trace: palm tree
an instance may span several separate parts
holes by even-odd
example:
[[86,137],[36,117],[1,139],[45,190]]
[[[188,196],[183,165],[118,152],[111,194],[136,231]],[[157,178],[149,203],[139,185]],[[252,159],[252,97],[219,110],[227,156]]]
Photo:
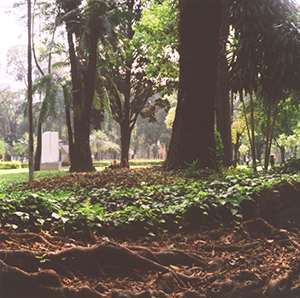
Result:
[[[250,95],[250,115],[251,135],[250,130],[249,121],[246,115],[244,101],[242,100],[249,139],[251,147],[253,161],[255,166],[256,162],[255,141],[254,112],[253,93],[257,91],[260,84],[264,82],[262,75],[275,69],[268,61],[268,51],[271,49],[279,53],[273,38],[269,39],[273,34],[275,26],[282,20],[287,20],[288,13],[292,12],[292,7],[289,1],[285,1],[277,0],[273,1],[265,0],[256,1],[240,0],[228,0],[229,10],[230,22],[234,29],[234,40],[233,51],[230,60],[229,70],[230,78],[230,83],[232,91],[241,95],[241,100],[244,91]],[[270,88],[265,89],[266,94],[271,92]]]
[[70,171],[81,172],[89,172],[94,170],[89,142],[91,113],[93,102],[98,99],[95,95],[95,86],[97,69],[98,45],[100,40],[103,41],[106,35],[112,28],[112,14],[115,10],[115,1],[93,0],[88,1],[87,5],[82,11],[80,7],[81,1],[57,0],[61,14],[61,20],[65,23],[67,32],[71,70],[72,86],[73,90],[74,132],[73,157],[71,161],[71,166]]
[[[24,156],[29,156],[29,132],[28,134],[27,132],[23,134],[21,138],[20,137],[14,146],[13,151],[17,154],[26,155]],[[36,137],[34,137],[33,140],[34,147],[36,147],[37,141]]]
[[98,154],[98,158],[100,156],[99,152],[100,150],[105,151],[113,150],[114,151],[119,152],[120,150],[120,146],[117,144],[109,140],[109,138],[103,131],[99,130],[97,131],[93,131],[90,136],[90,144],[92,151],[96,152]]
[[266,41],[265,61],[261,76],[261,80],[263,97],[267,110],[266,144],[265,149],[265,169],[268,169],[269,159],[271,151],[272,142],[275,125],[280,101],[286,97],[284,91],[299,90],[300,78],[299,70],[300,68],[300,30],[294,23],[288,22],[281,22],[272,28],[272,29]]

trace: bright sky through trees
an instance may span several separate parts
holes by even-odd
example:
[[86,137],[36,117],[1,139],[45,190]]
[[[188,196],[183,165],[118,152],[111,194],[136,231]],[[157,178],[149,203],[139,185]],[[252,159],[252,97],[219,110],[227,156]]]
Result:
[[[25,19],[21,20],[23,21],[17,20],[21,17],[12,9],[13,4],[17,1],[13,0],[0,0],[0,25],[2,29],[0,31],[0,38],[1,42],[0,53],[0,77],[2,81],[5,75],[6,59],[7,54],[7,50],[14,45],[18,45],[27,44],[27,27],[26,29],[27,24]],[[9,10],[12,13],[8,13]]]
[[[12,8],[14,3],[22,1],[19,0],[0,0],[0,28],[1,26],[0,35],[1,46],[0,49],[0,78],[3,78],[3,72],[5,72],[6,57],[7,51],[11,46],[18,45],[27,44],[27,22],[25,19],[19,20],[22,14],[24,17],[27,11],[21,12],[19,8]],[[296,4],[297,2],[300,6],[300,0],[295,0]],[[24,5],[24,9],[26,8]],[[10,11],[10,13],[6,13]]]

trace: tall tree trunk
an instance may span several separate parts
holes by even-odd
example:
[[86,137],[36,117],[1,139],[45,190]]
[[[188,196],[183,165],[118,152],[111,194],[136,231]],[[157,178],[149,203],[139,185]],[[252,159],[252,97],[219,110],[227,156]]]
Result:
[[180,43],[179,47],[180,59],[180,72],[178,96],[178,101],[168,156],[165,165],[165,169],[172,169],[183,168],[197,160],[197,166],[201,168],[214,168],[214,162],[210,151],[215,149],[214,124],[215,91],[216,87],[219,33],[221,18],[221,0],[179,0],[179,10],[180,14],[179,25]]
[[[68,38],[69,52],[71,64],[71,73],[73,89],[73,96],[74,118],[74,142],[73,146],[70,171],[73,172],[90,172],[94,170],[91,156],[91,152],[89,143],[90,127],[90,115],[91,107],[89,107],[90,102],[90,98],[86,98],[83,101],[83,88],[80,80],[78,67],[75,52],[72,33],[69,29],[68,32]],[[89,96],[92,91],[90,90],[85,93]],[[93,80],[92,76],[90,80]],[[91,88],[94,86],[90,86]]]
[[32,88],[32,56],[31,49],[32,51],[31,40],[31,7],[31,0],[28,0],[28,111],[29,133],[29,143],[28,141],[29,147],[29,181],[35,180],[34,179],[34,156],[33,158],[34,152],[33,129],[33,116],[32,103],[33,99]]
[[227,60],[225,55],[227,38],[229,33],[229,17],[226,12],[227,10],[226,1],[222,0],[222,16],[220,29],[219,46],[218,69],[218,76],[216,92],[216,117],[217,129],[220,133],[223,142],[224,150],[223,165],[228,166],[232,165],[232,151],[231,124],[230,100],[229,96],[228,79],[228,65]]
[[257,171],[256,164],[256,152],[255,139],[254,116],[254,109],[253,94],[253,90],[251,86],[250,89],[250,98],[251,116],[251,135],[252,143],[251,141],[252,146],[251,148],[253,163],[253,167],[255,173]]
[[[130,123],[131,113],[130,101],[131,91],[131,72],[133,64],[133,60],[129,59],[126,63],[126,67],[127,67],[125,80],[124,93],[123,119],[120,123],[121,139],[121,161],[125,159],[129,161],[129,152],[130,146],[131,132],[133,128],[131,121]],[[129,23],[128,27],[127,38],[131,41],[134,35],[134,32],[132,28],[133,24]],[[133,13],[134,1],[131,0],[126,3],[129,12]],[[136,121],[134,119],[134,124]]]

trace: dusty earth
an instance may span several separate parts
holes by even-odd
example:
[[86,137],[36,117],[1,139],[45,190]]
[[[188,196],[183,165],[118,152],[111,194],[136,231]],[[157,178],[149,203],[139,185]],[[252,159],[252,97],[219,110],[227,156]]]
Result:
[[0,229],[0,298],[17,298],[53,297],[57,298],[78,297],[182,297],[190,298],[197,297],[300,297],[300,238],[299,234],[300,222],[300,185],[284,183],[274,188],[264,191],[258,204],[244,205],[244,221],[238,226],[230,225],[222,227],[216,226],[195,225],[179,232],[159,235],[147,241],[144,236],[133,236],[125,230],[108,231],[98,234],[91,232],[82,239],[55,236],[44,233],[18,233],[10,230]]

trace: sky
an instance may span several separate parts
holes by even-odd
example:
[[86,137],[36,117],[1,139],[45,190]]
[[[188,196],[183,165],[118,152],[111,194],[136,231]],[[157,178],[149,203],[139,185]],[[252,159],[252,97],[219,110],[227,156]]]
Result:
[[26,20],[23,20],[23,25],[21,21],[18,21],[18,17],[12,13],[7,15],[5,12],[17,1],[15,0],[0,0],[0,39],[1,43],[0,50],[0,75],[1,85],[6,83],[10,83],[11,78],[7,78],[5,67],[6,69],[6,58],[8,49],[15,45],[27,45],[27,29]]
[[1,42],[0,53],[2,59],[3,54],[6,55],[7,49],[14,45],[27,44],[27,35],[26,20],[23,24],[17,20],[17,16],[15,14],[11,14],[7,15],[5,12],[10,8],[11,8],[15,0],[0,0],[0,38]]

